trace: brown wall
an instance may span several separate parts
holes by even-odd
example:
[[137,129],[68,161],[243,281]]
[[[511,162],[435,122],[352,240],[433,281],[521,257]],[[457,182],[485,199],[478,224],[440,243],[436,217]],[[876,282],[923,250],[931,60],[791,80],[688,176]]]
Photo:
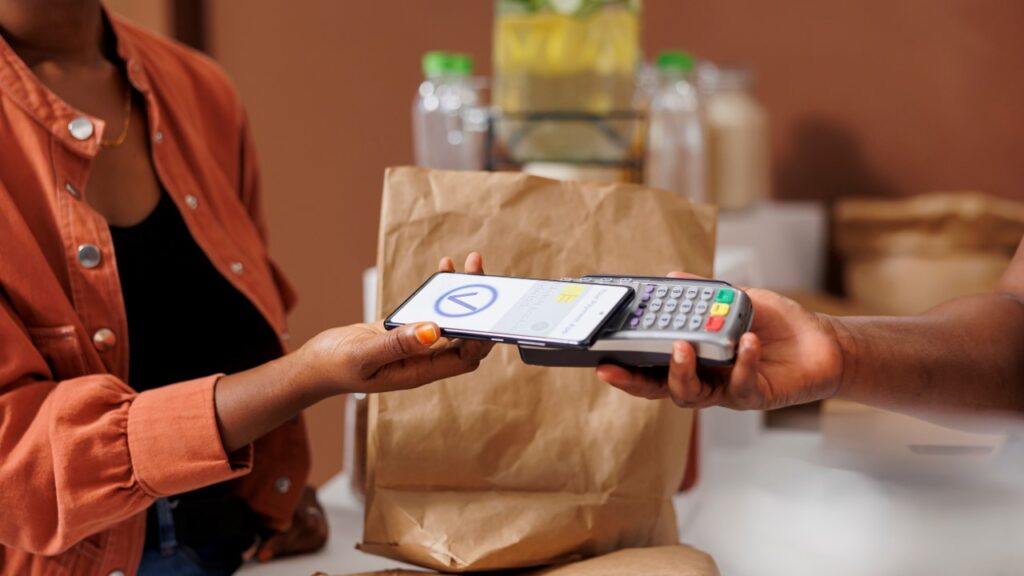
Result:
[[[758,72],[757,91],[772,116],[776,196],[828,198],[864,194],[898,195],[967,188],[1024,199],[1024,114],[1020,111],[1024,96],[1024,3],[992,0],[862,0],[855,2],[808,0],[646,0],[646,51],[682,46],[712,60],[750,65]],[[492,3],[488,0],[293,0],[211,0],[207,2],[207,48],[226,67],[247,103],[263,158],[273,253],[299,287],[302,300],[291,321],[296,344],[326,327],[360,320],[361,272],[374,261],[380,187],[384,166],[411,162],[409,108],[419,77],[419,56],[427,49],[448,48],[472,52],[488,73]],[[316,480],[324,480],[340,466],[341,405],[336,400],[313,409],[311,423],[317,445]],[[410,245],[410,257],[435,259],[439,254],[417,254]]]
[[1024,3],[1007,1],[945,0],[870,0],[848,1],[792,0],[763,1],[755,0],[675,1],[648,1],[647,36],[649,48],[681,44],[714,61],[748,63],[758,72],[758,91],[772,116],[776,194],[787,197],[825,197],[860,194],[896,195],[967,189],[1024,199],[1024,162],[1019,161],[1024,145],[1024,42]]

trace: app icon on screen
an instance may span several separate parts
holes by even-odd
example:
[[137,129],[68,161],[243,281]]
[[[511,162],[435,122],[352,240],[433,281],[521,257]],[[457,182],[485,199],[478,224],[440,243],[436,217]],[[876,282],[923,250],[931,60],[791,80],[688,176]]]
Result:
[[483,284],[470,284],[463,286],[457,287],[446,292],[435,301],[435,311],[442,316],[450,318],[459,318],[474,315],[488,308],[497,300],[498,294],[497,290],[491,286]]

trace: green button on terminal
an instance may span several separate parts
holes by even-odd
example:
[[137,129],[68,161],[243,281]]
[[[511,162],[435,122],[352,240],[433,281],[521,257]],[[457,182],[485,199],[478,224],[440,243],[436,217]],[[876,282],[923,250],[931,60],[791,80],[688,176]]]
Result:
[[732,303],[734,299],[734,291],[730,289],[723,289],[719,290],[715,298],[715,301],[721,303]]

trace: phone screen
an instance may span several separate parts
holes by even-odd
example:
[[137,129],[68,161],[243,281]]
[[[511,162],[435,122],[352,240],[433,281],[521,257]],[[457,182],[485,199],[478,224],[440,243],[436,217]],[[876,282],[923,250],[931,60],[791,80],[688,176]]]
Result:
[[577,345],[588,342],[603,324],[632,294],[632,288],[621,286],[449,273],[437,273],[391,315],[385,324],[389,327],[417,322],[434,321],[445,333],[456,336],[494,337],[516,341],[524,340]]

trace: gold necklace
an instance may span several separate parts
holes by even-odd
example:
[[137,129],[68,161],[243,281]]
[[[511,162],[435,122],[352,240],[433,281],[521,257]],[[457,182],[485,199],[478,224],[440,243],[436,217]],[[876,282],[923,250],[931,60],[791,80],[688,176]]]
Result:
[[116,148],[123,144],[127,137],[129,129],[132,109],[131,86],[129,82],[125,81],[124,118],[121,131],[117,138],[112,140],[101,139],[100,144],[102,148],[109,149]]

